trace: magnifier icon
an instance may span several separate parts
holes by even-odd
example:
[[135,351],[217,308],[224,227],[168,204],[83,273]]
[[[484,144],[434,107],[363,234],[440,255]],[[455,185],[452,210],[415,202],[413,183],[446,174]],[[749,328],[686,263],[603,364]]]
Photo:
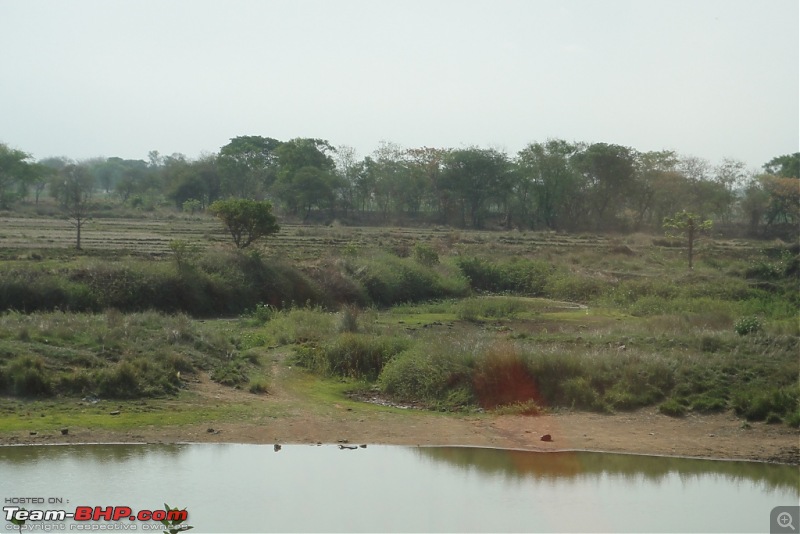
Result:
[[793,531],[796,531],[795,527],[793,526],[791,513],[787,512],[783,512],[777,515],[776,521],[781,528],[789,528]]

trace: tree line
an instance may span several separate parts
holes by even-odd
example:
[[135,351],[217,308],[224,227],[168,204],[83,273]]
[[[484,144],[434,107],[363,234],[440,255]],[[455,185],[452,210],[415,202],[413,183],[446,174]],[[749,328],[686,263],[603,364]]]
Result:
[[365,224],[377,224],[427,222],[465,228],[499,227],[565,231],[639,231],[660,229],[664,219],[684,209],[722,224],[736,223],[754,235],[779,227],[796,228],[800,218],[800,152],[773,158],[757,173],[747,169],[744,163],[730,158],[715,166],[703,159],[667,150],[644,152],[616,144],[571,142],[556,138],[530,144],[513,156],[495,148],[404,148],[387,142],[362,159],[348,146],[335,147],[323,139],[299,138],[283,141],[261,136],[240,136],[214,152],[192,159],[180,154],[164,156],[153,150],[146,161],[109,157],[75,162],[63,157],[35,161],[25,152],[0,144],[0,209],[11,210],[21,203],[39,203],[43,193],[55,199],[68,211],[94,197],[110,198],[127,207],[147,209],[169,202],[182,211],[204,211],[216,200],[234,198],[272,201],[281,215],[303,221],[340,219]]

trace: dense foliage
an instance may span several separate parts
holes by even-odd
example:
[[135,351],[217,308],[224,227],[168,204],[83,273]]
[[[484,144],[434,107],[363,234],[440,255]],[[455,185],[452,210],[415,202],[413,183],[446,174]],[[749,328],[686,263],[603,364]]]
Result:
[[361,160],[350,147],[333,147],[326,140],[301,138],[284,141],[257,136],[234,137],[218,154],[207,154],[193,161],[180,154],[164,157],[154,150],[146,161],[102,158],[75,163],[64,158],[50,158],[34,163],[25,153],[0,144],[0,209],[14,209],[21,201],[38,200],[45,189],[57,198],[66,176],[86,175],[99,195],[136,209],[152,209],[166,202],[189,212],[203,211],[215,201],[228,198],[273,201],[280,215],[294,220],[341,221],[375,224],[430,222],[464,228],[493,227],[560,230],[657,231],[663,219],[684,210],[697,214],[701,220],[714,219],[716,228],[748,235],[796,235],[800,214],[800,153],[779,156],[764,164],[761,173],[746,168],[743,162],[727,159],[715,166],[705,160],[668,151],[641,152],[629,147],[604,143],[573,143],[558,139],[531,143],[515,155],[483,147],[406,149],[386,143]]

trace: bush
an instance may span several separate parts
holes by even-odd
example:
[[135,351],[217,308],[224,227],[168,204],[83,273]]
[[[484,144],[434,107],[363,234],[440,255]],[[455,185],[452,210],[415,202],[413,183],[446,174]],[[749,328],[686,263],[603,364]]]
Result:
[[598,278],[566,272],[559,272],[552,275],[548,280],[545,288],[545,292],[548,297],[576,302],[586,303],[599,296],[607,289],[608,283]]
[[97,389],[97,393],[100,397],[115,398],[134,398],[141,395],[141,390],[137,375],[137,371],[131,363],[127,361],[121,361],[114,368],[104,369],[98,372],[95,382]]
[[386,364],[380,375],[378,383],[381,391],[399,399],[421,401],[431,404],[437,403],[451,407],[465,406],[473,402],[470,380],[470,370],[468,362],[441,344],[434,343],[415,347],[400,353]]
[[359,331],[358,322],[358,318],[360,314],[360,311],[357,306],[344,305],[341,309],[337,326],[337,332],[342,333],[355,333]]
[[599,394],[592,386],[589,380],[583,376],[566,379],[562,386],[564,402],[572,408],[579,408],[593,410],[599,410],[603,409],[603,403]]
[[405,339],[393,337],[375,337],[367,335],[350,333],[342,333],[333,342],[325,346],[322,352],[322,363],[328,373],[340,376],[355,378],[365,378],[369,380],[375,380],[389,361],[395,356],[410,346],[410,342]]
[[268,388],[267,383],[263,380],[251,380],[248,387],[248,392],[255,394],[264,394],[268,393]]
[[51,394],[51,384],[46,374],[44,360],[38,357],[26,356],[18,356],[9,362],[4,373],[6,382],[10,388],[12,394],[19,396],[42,396]]
[[392,304],[410,302],[455,296],[463,296],[468,290],[464,281],[443,279],[437,271],[408,259],[399,258],[386,254],[382,254],[364,261],[354,269],[356,276],[364,286],[371,300],[378,304],[387,306]]
[[674,417],[680,417],[684,416],[687,412],[686,406],[682,404],[678,401],[674,399],[669,399],[663,403],[659,406],[659,410],[662,414]]
[[262,324],[270,321],[277,315],[278,311],[275,307],[268,304],[258,303],[254,310],[250,313],[249,317],[258,323]]
[[427,267],[431,267],[439,263],[439,255],[430,245],[423,243],[417,242],[414,247],[413,255],[415,260],[422,265]]
[[757,333],[763,329],[763,325],[759,318],[754,316],[740,318],[734,323],[734,331],[741,336]]
[[723,398],[706,395],[704,395],[693,400],[691,407],[693,411],[704,413],[709,413],[725,411],[728,407],[727,401]]
[[787,416],[800,409],[800,386],[780,388],[771,387],[741,391],[735,394],[732,403],[734,409],[737,415],[743,416],[750,421],[761,421],[766,419],[771,413],[780,416]]
[[540,398],[537,389],[536,384],[523,356],[516,347],[508,343],[496,343],[488,348],[485,354],[477,359],[473,373],[473,385],[476,397],[482,408],[495,408],[499,406],[533,400],[536,401]]
[[519,260],[501,264],[497,264],[475,257],[460,258],[457,263],[473,289],[495,292],[507,291],[532,296],[544,295],[549,276],[553,271],[551,265],[542,261]]

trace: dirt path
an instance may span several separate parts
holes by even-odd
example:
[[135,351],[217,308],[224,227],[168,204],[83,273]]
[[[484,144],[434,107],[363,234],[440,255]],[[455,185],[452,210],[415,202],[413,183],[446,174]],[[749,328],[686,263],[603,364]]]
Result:
[[[481,414],[444,414],[427,411],[389,409],[345,399],[334,401],[314,397],[308,386],[315,378],[276,360],[272,366],[272,386],[269,394],[258,395],[218,385],[202,375],[190,385],[198,406],[224,403],[247,405],[246,415],[236,420],[213,420],[200,424],[139,428],[123,431],[72,428],[67,436],[59,434],[30,436],[20,433],[0,436],[0,444],[45,443],[180,442],[303,443],[334,443],[346,440],[350,443],[413,445],[457,445],[540,450],[582,450],[727,459],[754,460],[800,464],[800,431],[783,425],[747,424],[732,414],[691,415],[681,418],[666,417],[653,408],[613,415],[578,412],[565,412],[533,417],[529,416]],[[540,440],[545,433],[552,436],[551,443]]]

